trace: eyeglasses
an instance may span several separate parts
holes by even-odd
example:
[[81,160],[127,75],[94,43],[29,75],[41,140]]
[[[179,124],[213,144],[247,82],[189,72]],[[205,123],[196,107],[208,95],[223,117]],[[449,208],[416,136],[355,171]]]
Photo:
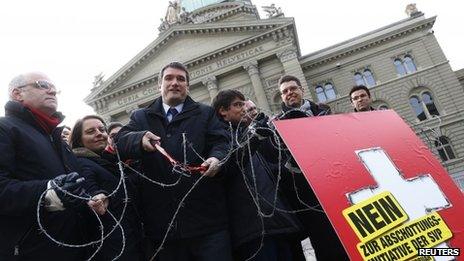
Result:
[[281,90],[281,94],[286,95],[290,92],[294,92],[301,88],[300,86],[290,86],[285,89]]
[[45,80],[38,80],[33,83],[29,83],[21,86],[16,87],[19,88],[23,88],[27,86],[32,86],[38,89],[44,90],[48,91],[53,90],[57,92],[58,92],[54,84],[51,83]]
[[246,110],[248,112],[258,111],[258,108],[256,107],[251,107]]

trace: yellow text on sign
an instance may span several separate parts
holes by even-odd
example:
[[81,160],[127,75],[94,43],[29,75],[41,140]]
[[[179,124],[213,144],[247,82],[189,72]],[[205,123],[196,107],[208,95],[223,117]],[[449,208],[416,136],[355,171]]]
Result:
[[358,203],[344,210],[343,211],[343,215],[361,241],[362,243],[370,240],[399,225],[408,219],[407,215],[400,205],[390,192],[383,192],[368,199]]
[[412,257],[417,256],[419,248],[430,248],[447,240],[452,237],[452,233],[441,217],[437,212],[419,218],[405,224],[386,233],[375,239],[368,242],[362,242],[357,245],[357,248],[364,260],[374,261],[383,260],[406,260]]

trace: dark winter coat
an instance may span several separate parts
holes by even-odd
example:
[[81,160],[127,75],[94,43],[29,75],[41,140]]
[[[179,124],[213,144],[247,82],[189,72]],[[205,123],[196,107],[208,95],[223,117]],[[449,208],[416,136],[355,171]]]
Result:
[[[36,212],[39,198],[46,189],[48,181],[59,175],[69,173],[73,171],[79,171],[77,160],[69,148],[61,139],[61,128],[54,128],[52,135],[48,135],[42,128],[38,126],[32,113],[18,102],[10,101],[5,106],[5,117],[0,117],[0,260],[80,260],[79,255],[82,249],[62,247],[54,243],[43,234],[39,232]],[[48,233],[60,241],[70,244],[82,243],[80,231],[78,225],[79,213],[72,209],[67,209],[63,211],[50,212],[41,207],[41,219],[46,228]]]
[[[224,168],[227,173],[227,194],[229,214],[230,231],[233,245],[235,248],[252,240],[259,239],[264,230],[266,236],[280,236],[284,237],[293,235],[300,232],[301,225],[294,214],[286,213],[278,210],[292,210],[281,193],[277,191],[277,198],[275,202],[277,180],[276,179],[278,171],[278,164],[273,164],[268,161],[261,155],[260,148],[261,143],[265,143],[269,140],[257,141],[257,137],[252,137],[250,143],[252,147],[252,151],[251,164],[248,153],[242,153],[248,151],[247,147],[237,151],[234,158],[230,159],[226,168]],[[257,203],[264,215],[273,215],[270,217],[263,217],[262,220],[258,214]]]
[[[293,209],[305,209],[312,206],[311,210],[297,213],[297,217],[303,225],[305,231],[302,235],[302,239],[309,235],[312,245],[315,250],[317,260],[349,260],[337,235],[326,214],[322,209],[315,193],[312,189],[290,153],[287,151],[281,164],[288,168],[282,174],[282,183],[281,190],[288,200]],[[319,116],[331,114],[330,107],[323,104],[316,104],[308,100],[308,103],[297,110],[305,111],[304,117]],[[282,109],[283,113],[277,118],[285,119],[285,113],[292,109],[282,104]],[[326,244],[330,241],[330,245]],[[291,113],[286,114],[291,116]],[[308,136],[310,139],[310,132]]]
[[[195,102],[189,97],[185,100],[183,110],[169,122],[167,121],[160,96],[149,107],[135,111],[131,116],[130,122],[120,130],[116,138],[118,148],[124,158],[141,159],[143,173],[152,180],[164,183],[173,183],[178,180],[180,174],[172,171],[172,166],[164,156],[158,152],[148,153],[142,150],[141,140],[147,130],[161,137],[161,146],[175,159],[184,162],[183,132],[187,138],[186,151],[186,162],[191,165],[200,165],[203,161],[196,153],[204,158],[215,157],[223,160],[228,150],[226,131],[215,115],[211,107]],[[218,176],[211,178],[205,176],[187,198],[179,212],[168,239],[169,240],[199,236],[222,230],[227,228],[227,219],[223,178]],[[140,204],[142,208],[142,215],[146,234],[155,241],[160,241],[164,235],[180,201],[201,175],[194,172],[191,176],[181,175],[179,184],[169,187],[163,187],[144,180],[140,187]]]
[[[82,175],[86,178],[86,189],[91,196],[101,193],[108,195],[116,190],[120,181],[120,172],[117,163],[111,155],[103,154],[101,156],[85,148],[76,148],[72,150],[76,155],[82,171]],[[142,237],[140,220],[136,209],[137,177],[127,169],[125,169],[125,182],[128,201],[121,224],[123,228],[125,237],[125,247],[123,253],[118,260],[141,260],[141,239]],[[123,239],[120,228],[116,228],[110,236],[105,241],[95,260],[111,260],[120,254],[122,247]],[[109,204],[108,209],[118,221],[123,213],[126,196],[122,182],[118,189],[113,196],[109,198]],[[101,217],[105,231],[105,235],[109,233],[115,225],[115,220],[107,213]],[[95,219],[94,226],[89,221],[90,228],[93,232],[94,239],[99,239],[100,233]]]

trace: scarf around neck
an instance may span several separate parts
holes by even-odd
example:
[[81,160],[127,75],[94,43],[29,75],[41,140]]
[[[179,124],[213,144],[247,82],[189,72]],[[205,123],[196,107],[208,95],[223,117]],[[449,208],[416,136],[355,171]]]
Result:
[[48,134],[52,134],[52,132],[58,125],[62,120],[62,117],[61,117],[56,113],[50,116],[39,110],[26,105],[24,106],[29,109],[34,116],[35,120],[40,127]]

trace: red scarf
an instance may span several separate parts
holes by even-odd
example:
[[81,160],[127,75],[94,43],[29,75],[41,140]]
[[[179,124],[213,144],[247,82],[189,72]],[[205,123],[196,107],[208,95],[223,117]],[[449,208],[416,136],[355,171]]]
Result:
[[41,111],[25,105],[32,113],[35,117],[36,121],[43,130],[50,135],[52,132],[58,125],[61,121],[61,118],[58,117],[53,115],[50,116]]

